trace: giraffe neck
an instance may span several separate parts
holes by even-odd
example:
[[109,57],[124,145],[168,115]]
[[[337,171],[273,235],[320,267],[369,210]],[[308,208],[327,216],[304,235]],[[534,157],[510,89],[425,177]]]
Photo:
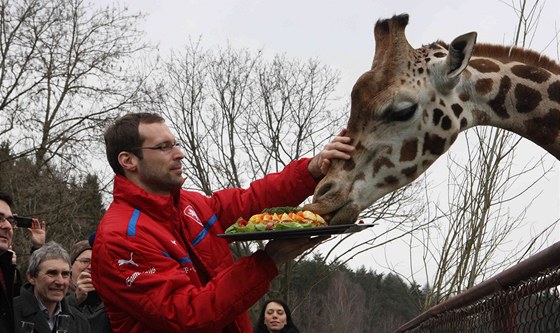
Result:
[[546,150],[560,160],[560,67],[552,63],[546,68],[542,68],[525,59],[505,61],[501,59],[475,56],[471,60],[467,69],[464,74],[464,81],[458,86],[459,98],[465,102],[466,109],[471,111],[466,120],[469,124],[462,124],[464,128],[480,125],[487,125],[505,129],[516,133],[532,141]]

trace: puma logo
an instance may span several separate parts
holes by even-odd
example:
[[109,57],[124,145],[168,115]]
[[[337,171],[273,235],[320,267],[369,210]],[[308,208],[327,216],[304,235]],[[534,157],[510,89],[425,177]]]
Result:
[[121,265],[129,264],[133,265],[137,267],[139,267],[139,265],[133,261],[133,252],[131,252],[130,258],[129,260],[123,259],[119,259],[118,262],[118,266],[123,266]]

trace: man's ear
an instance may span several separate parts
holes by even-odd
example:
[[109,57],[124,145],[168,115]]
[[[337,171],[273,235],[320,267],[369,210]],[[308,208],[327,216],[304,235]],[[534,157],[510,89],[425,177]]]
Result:
[[26,274],[27,279],[30,284],[35,285],[35,277],[33,276],[29,273]]
[[124,151],[119,153],[118,158],[119,163],[125,171],[134,171],[137,169],[137,165],[139,158],[131,152],[126,152]]

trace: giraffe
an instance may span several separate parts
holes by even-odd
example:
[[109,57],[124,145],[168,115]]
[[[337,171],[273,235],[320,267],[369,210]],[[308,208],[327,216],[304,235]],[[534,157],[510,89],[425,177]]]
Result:
[[360,212],[386,194],[412,182],[452,145],[460,132],[475,126],[484,125],[497,127],[511,131],[532,141],[560,160],[560,66],[553,61],[530,50],[486,44],[475,44],[477,33],[471,32],[457,37],[449,45],[440,41],[414,49],[408,43],[404,31],[409,19],[407,13],[376,22],[374,30],[376,46],[372,68],[357,80],[351,94],[351,106],[346,135],[352,138],[353,151],[350,160],[334,160],[327,174],[317,185],[312,202],[304,208],[322,214],[330,225],[351,223],[357,219]]

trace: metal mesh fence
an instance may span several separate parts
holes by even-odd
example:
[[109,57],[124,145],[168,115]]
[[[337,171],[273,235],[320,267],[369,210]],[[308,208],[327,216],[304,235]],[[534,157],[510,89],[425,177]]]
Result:
[[503,291],[498,291],[471,304],[452,310],[442,312],[435,316],[429,318],[413,328],[406,330],[406,332],[428,332],[432,333],[443,332],[505,332],[509,333],[518,332],[560,332],[560,266],[554,269],[548,270]]

